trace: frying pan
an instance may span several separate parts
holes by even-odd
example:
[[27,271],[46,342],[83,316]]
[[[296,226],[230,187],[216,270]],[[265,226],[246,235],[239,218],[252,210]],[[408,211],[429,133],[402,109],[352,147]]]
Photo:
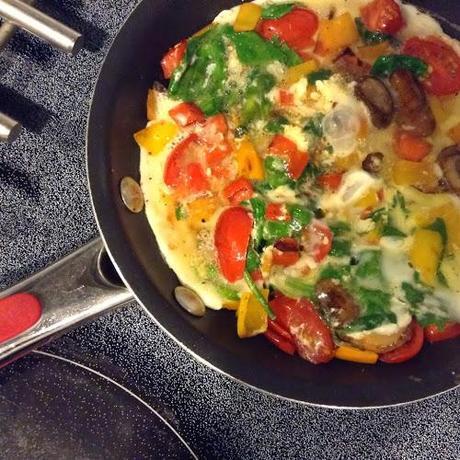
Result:
[[[405,364],[367,366],[335,360],[327,365],[314,366],[296,357],[289,357],[260,337],[242,340],[236,337],[234,313],[226,311],[208,311],[202,319],[192,317],[178,306],[172,294],[179,281],[164,262],[144,214],[132,214],[124,207],[119,195],[119,183],[123,176],[138,178],[139,153],[131,134],[145,126],[145,103],[147,91],[154,81],[161,79],[159,63],[164,51],[184,37],[189,36],[210,22],[220,10],[234,6],[237,2],[229,0],[142,0],[118,34],[105,60],[94,93],[87,131],[87,163],[89,183],[95,215],[101,232],[101,237],[42,272],[3,292],[0,297],[18,300],[17,293],[32,293],[41,305],[40,317],[30,319],[27,330],[19,333],[0,344],[0,359],[3,365],[79,323],[129,301],[134,297],[163,329],[200,361],[225,374],[262,391],[301,402],[334,407],[375,407],[401,404],[435,395],[459,385],[460,361],[457,342],[451,341],[425,347],[417,357]],[[460,12],[453,2],[413,2],[460,23]],[[443,25],[448,33],[458,37],[458,28],[444,20]]]

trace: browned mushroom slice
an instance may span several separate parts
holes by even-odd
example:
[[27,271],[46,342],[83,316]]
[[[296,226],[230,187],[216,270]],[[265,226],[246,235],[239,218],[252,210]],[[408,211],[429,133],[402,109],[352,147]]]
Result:
[[373,152],[368,154],[362,162],[362,168],[363,170],[372,174],[377,174],[381,171],[383,164],[383,157],[384,159],[383,153],[379,152]]
[[342,327],[348,324],[357,318],[360,312],[359,307],[355,302],[351,295],[339,284],[329,279],[325,279],[318,282],[315,289],[318,302],[324,313],[330,321],[333,327]]
[[358,348],[379,353],[383,353],[391,351],[401,346],[410,339],[410,328],[404,328],[392,334],[380,334],[373,332],[369,333],[357,338],[343,334],[341,336],[342,339]]
[[375,127],[380,128],[385,128],[391,123],[394,111],[393,98],[383,82],[377,78],[368,76],[359,81],[355,89],[356,96],[364,102],[370,111],[371,119]]
[[411,72],[402,69],[394,72],[390,77],[390,82],[397,96],[398,106],[396,122],[404,130],[418,136],[428,136],[432,134],[436,127],[436,123],[430,107],[426,99],[425,93],[421,85]]
[[437,160],[443,172],[445,178],[448,184],[450,189],[458,195],[460,195],[460,146],[456,144],[443,149],[439,154]]
[[346,77],[348,77],[352,80],[356,80],[364,76],[369,74],[371,68],[370,65],[359,59],[353,52],[350,48],[346,48],[334,61],[334,66],[336,71],[342,74]]

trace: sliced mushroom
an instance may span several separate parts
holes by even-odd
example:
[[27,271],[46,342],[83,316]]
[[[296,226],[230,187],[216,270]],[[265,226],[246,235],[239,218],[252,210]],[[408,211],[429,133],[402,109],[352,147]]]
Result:
[[411,329],[408,327],[389,335],[375,333],[375,332],[364,335],[358,339],[351,336],[343,334],[340,336],[343,340],[361,349],[378,353],[385,353],[393,350],[401,346],[411,338]]
[[445,178],[447,182],[450,189],[458,195],[460,195],[460,145],[456,144],[443,149],[439,154],[437,160],[443,172]]
[[358,83],[355,89],[356,96],[364,102],[370,111],[371,119],[374,126],[380,129],[388,126],[392,120],[394,112],[394,106],[391,94],[382,81],[377,78],[368,76],[361,79]]
[[362,162],[362,169],[372,174],[378,174],[382,168],[384,155],[380,152],[373,152],[368,154]]
[[334,327],[342,327],[348,324],[358,317],[360,312],[359,307],[355,302],[351,295],[339,284],[329,279],[320,280],[316,285],[316,295],[320,306]]
[[432,134],[437,126],[432,112],[425,95],[424,89],[412,73],[403,69],[394,72],[390,77],[390,83],[397,96],[398,106],[396,122],[404,130],[418,136],[428,136]]
[[370,65],[359,59],[353,52],[350,48],[346,48],[334,61],[335,70],[342,74],[346,77],[350,77],[351,80],[356,80],[364,76],[369,74],[371,68]]

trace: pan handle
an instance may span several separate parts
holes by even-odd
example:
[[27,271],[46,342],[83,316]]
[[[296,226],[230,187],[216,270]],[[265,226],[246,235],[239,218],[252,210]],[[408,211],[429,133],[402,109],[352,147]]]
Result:
[[123,284],[109,258],[101,239],[97,238],[80,249],[18,284],[0,293],[0,368],[82,322],[93,318],[117,306],[121,306],[133,300],[133,296]]

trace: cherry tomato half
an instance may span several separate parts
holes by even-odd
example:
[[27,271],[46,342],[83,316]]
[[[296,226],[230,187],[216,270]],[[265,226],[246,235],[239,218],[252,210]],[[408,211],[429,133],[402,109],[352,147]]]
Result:
[[164,74],[165,79],[169,79],[172,75],[181,62],[185,54],[187,46],[187,41],[183,40],[174,46],[175,47],[170,48],[163,58],[161,62],[161,66]]
[[197,122],[203,122],[205,119],[203,112],[196,105],[192,103],[183,102],[172,108],[168,113],[171,117],[179,126],[184,127]]
[[[269,321],[267,330],[263,335],[278,348],[284,352],[290,355],[295,355],[296,347],[290,334],[272,321],[268,320]],[[286,338],[286,336],[279,333],[279,329],[284,332],[291,338]],[[275,324],[276,328],[273,327]]]
[[300,151],[295,143],[286,137],[279,134],[274,136],[269,148],[270,153],[274,155],[286,158],[288,165],[288,171],[291,178],[297,180],[301,175],[308,163],[309,157],[307,153]]
[[460,57],[456,52],[449,44],[437,37],[433,36],[423,38],[411,37],[405,44],[402,51],[405,54],[417,57],[423,60],[431,67],[428,75],[422,82],[428,92],[438,96],[453,94],[460,91]]
[[209,183],[203,168],[200,163],[199,159],[202,153],[202,148],[198,143],[198,136],[194,133],[192,133],[174,148],[167,158],[164,173],[164,183],[170,187],[177,189],[178,193],[185,194],[197,193],[209,189]]
[[328,174],[324,174],[318,177],[317,180],[318,183],[321,187],[326,188],[330,190],[336,190],[340,187],[342,180],[343,173],[329,173]]
[[244,273],[246,262],[246,255],[252,228],[252,220],[248,212],[243,207],[230,207],[222,212],[218,219],[215,231],[214,239],[220,271],[229,282],[234,282],[242,278]]
[[248,179],[240,177],[226,186],[223,192],[224,197],[228,199],[232,205],[238,205],[242,201],[250,199],[253,196],[254,192],[251,182]]
[[401,363],[409,360],[418,354],[422,348],[424,339],[424,334],[423,329],[414,319],[409,327],[410,327],[411,337],[408,341],[401,346],[394,350],[380,355],[379,358],[380,361],[390,364]]
[[332,247],[333,234],[327,225],[318,220],[314,220],[305,230],[302,236],[302,241],[306,252],[312,256],[317,263],[321,262],[329,253]]
[[258,28],[260,35],[267,40],[274,38],[278,38],[292,48],[296,50],[301,50],[313,44],[313,37],[318,28],[318,19],[315,13],[307,9],[299,8],[293,8],[292,11],[277,19],[269,19],[261,21]]
[[431,343],[447,340],[455,338],[460,337],[460,323],[447,323],[443,329],[439,329],[436,325],[430,325],[424,328],[424,333],[425,339]]
[[290,266],[296,263],[300,259],[300,255],[298,251],[281,251],[275,248],[272,253],[272,261],[273,265],[283,266],[285,267]]
[[301,357],[315,364],[324,363],[328,362],[333,359],[335,347],[332,338],[331,332],[310,301],[306,299],[292,299],[278,293],[273,300],[270,301],[270,306],[275,314],[277,323],[291,334],[294,340],[298,352]]
[[361,14],[364,24],[369,30],[389,34],[395,34],[403,27],[404,22],[400,7],[394,0],[374,0],[367,5],[361,8]]
[[269,203],[266,208],[265,213],[265,218],[269,220],[274,220],[287,221],[291,220],[291,217],[283,205],[278,203]]

